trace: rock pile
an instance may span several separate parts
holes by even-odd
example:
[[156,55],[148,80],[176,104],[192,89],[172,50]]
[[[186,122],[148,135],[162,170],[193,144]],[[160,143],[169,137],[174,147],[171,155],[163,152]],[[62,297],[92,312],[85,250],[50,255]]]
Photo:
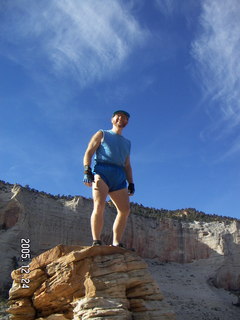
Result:
[[129,319],[142,320],[174,320],[175,316],[164,300],[159,288],[151,276],[146,264],[136,253],[120,248],[107,246],[91,247],[69,246],[59,245],[34,258],[28,266],[24,266],[12,272],[13,284],[9,294],[9,311],[12,320],[68,320],[102,319],[121,320]]

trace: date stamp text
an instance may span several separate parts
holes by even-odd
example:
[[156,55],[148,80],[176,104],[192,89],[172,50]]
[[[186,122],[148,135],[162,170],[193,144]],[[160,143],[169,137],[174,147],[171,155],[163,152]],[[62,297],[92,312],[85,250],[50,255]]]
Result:
[[20,243],[21,247],[21,257],[20,255],[21,265],[20,269],[21,275],[21,287],[24,288],[28,289],[30,284],[30,280],[27,275],[29,275],[30,271],[31,252],[30,247],[30,239],[21,239]]

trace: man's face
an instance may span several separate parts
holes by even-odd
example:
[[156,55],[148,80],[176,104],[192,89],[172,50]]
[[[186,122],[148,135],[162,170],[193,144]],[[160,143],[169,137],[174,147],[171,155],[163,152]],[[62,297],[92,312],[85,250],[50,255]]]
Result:
[[128,124],[128,118],[125,114],[121,113],[117,113],[112,119],[112,124],[118,127],[123,128]]

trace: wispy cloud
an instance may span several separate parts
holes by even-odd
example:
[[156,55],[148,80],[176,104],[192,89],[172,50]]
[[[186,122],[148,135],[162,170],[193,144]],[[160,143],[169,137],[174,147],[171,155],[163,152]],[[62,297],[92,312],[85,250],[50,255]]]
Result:
[[[240,31],[240,2],[237,0],[226,0],[222,1],[216,0],[204,0],[200,20],[200,29],[199,34],[192,46],[192,54],[196,62],[197,70],[204,90],[211,107],[208,111],[215,121],[211,134],[215,133],[218,138],[228,136],[231,134],[236,134],[236,129],[240,123],[240,64]],[[229,146],[230,150],[226,155],[231,155],[240,150],[240,145],[234,144],[240,139],[232,139],[232,145]]]
[[162,13],[168,16],[172,14],[176,11],[177,7],[176,6],[176,2],[173,0],[155,0],[156,4]]
[[171,17],[175,18],[177,14],[178,15],[183,15],[189,27],[192,25],[194,18],[194,23],[196,23],[196,13],[198,6],[199,8],[199,3],[195,0],[183,0],[179,1],[173,0],[155,0],[155,4],[158,9],[164,15],[169,18]]
[[120,1],[116,0],[107,0],[103,1],[93,0],[84,1],[64,0],[52,1],[54,0],[42,1],[13,0],[5,3],[2,12],[3,17],[1,24],[0,39],[5,42],[5,47],[3,52],[17,62],[29,67],[41,63],[44,56],[46,65],[40,66],[44,69],[53,73],[74,76],[82,86],[94,80],[103,78],[115,71],[120,69],[127,58],[138,44],[145,40],[146,33],[130,13],[122,6]]

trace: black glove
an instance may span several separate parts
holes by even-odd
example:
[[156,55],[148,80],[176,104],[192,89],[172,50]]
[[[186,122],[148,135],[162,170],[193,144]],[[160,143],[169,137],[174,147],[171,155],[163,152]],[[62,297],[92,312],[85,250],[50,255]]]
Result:
[[94,173],[93,175],[92,170],[90,166],[84,166],[84,175],[83,182],[86,183],[90,183],[94,182]]
[[129,195],[133,195],[135,191],[134,183],[129,183],[128,188],[128,193]]

